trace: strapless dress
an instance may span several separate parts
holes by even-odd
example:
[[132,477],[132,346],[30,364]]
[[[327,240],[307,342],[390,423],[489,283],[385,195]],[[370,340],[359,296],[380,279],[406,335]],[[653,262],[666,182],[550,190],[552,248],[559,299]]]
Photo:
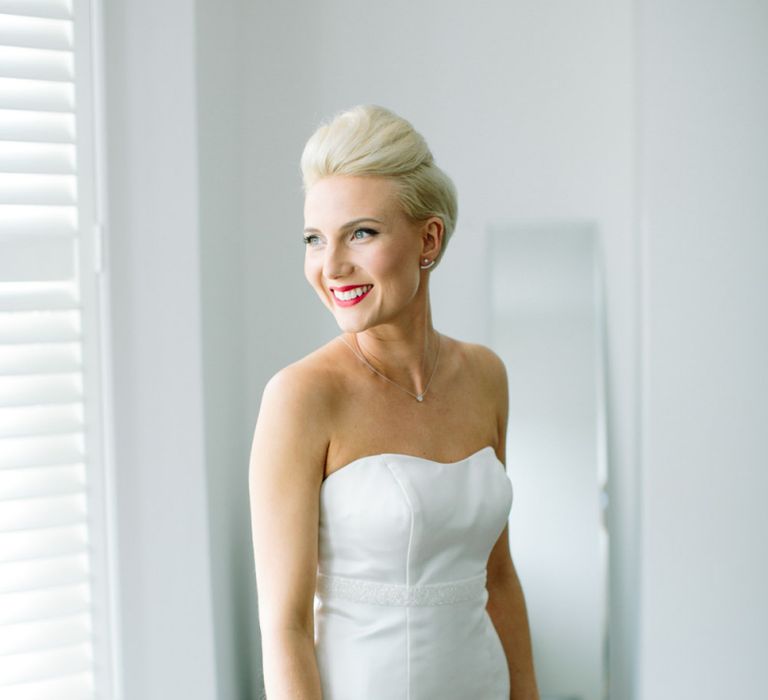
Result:
[[444,463],[406,454],[388,453],[364,456],[333,472],[321,484],[317,582],[314,605],[315,652],[325,700],[509,700],[510,684],[507,660],[498,634],[487,611],[486,568],[490,552],[507,523],[512,503],[512,485],[504,467],[490,444],[458,462]]

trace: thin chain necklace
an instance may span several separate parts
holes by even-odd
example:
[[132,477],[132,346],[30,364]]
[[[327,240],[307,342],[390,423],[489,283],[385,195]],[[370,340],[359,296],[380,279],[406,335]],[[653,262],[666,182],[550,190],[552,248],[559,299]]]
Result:
[[[423,392],[419,394],[415,394],[387,377],[370,364],[361,353],[355,350],[343,337],[339,336],[340,338],[355,354],[360,359],[371,369],[383,378],[415,398],[417,401],[422,402],[425,394],[426,394],[433,378],[438,364],[441,343],[440,342],[440,334],[436,332],[438,337],[438,347],[435,365],[429,380]],[[355,334],[355,340],[357,345],[357,337]]]

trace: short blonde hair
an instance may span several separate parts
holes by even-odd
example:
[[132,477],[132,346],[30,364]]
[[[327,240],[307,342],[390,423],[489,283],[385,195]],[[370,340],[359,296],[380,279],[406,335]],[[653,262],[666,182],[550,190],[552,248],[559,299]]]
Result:
[[432,269],[440,262],[456,225],[457,213],[457,198],[455,186],[449,176],[438,168],[424,139],[409,122],[386,108],[375,105],[359,105],[336,115],[332,120],[321,125],[307,141],[301,159],[302,178],[305,191],[321,178],[334,175],[362,176],[366,175],[392,178],[398,185],[400,201],[406,213],[414,220],[423,220],[433,216],[441,217],[444,227],[442,246]]

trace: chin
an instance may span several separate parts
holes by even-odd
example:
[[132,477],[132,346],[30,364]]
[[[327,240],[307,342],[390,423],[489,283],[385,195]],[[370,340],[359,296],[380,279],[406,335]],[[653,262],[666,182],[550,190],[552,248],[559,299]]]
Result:
[[340,322],[337,318],[337,324],[340,330],[347,333],[357,333],[361,332],[366,328],[359,326]]
[[346,319],[342,317],[341,318],[337,316],[336,319],[337,325],[341,331],[349,333],[360,333],[371,327],[371,325],[363,321],[356,321],[352,319]]

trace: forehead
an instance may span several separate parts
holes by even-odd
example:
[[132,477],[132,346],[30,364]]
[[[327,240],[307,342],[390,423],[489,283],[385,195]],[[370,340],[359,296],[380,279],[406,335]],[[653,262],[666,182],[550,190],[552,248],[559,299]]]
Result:
[[328,225],[363,217],[387,218],[396,216],[400,209],[400,204],[397,198],[395,182],[388,178],[365,176],[330,176],[320,180],[310,187],[306,193],[304,207],[305,223],[309,226],[318,225],[324,222]]

